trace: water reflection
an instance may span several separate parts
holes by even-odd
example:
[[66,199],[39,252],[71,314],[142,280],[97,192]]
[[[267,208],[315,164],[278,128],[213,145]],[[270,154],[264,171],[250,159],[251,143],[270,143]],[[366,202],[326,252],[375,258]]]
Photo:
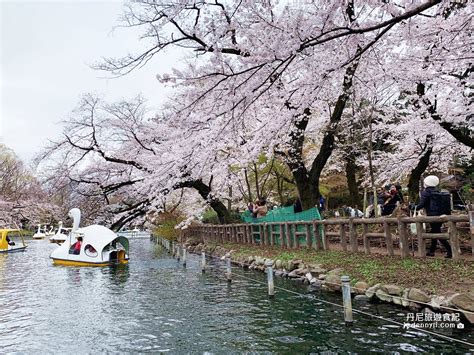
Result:
[[81,272],[80,268],[76,267],[63,267],[66,269],[67,277],[68,281],[73,284],[79,286],[81,285]]
[[0,252],[0,293],[4,286],[5,279],[6,265],[6,258],[9,256]]
[[117,266],[112,266],[105,268],[104,267],[103,273],[107,274],[109,278],[111,283],[115,285],[125,284],[128,280],[130,275],[129,266],[130,265],[115,265]]

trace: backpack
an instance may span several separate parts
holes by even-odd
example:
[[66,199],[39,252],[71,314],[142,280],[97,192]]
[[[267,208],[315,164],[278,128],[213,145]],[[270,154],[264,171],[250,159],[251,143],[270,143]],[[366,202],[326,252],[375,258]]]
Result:
[[433,191],[430,197],[430,209],[431,215],[451,215],[451,197],[449,192],[443,191]]

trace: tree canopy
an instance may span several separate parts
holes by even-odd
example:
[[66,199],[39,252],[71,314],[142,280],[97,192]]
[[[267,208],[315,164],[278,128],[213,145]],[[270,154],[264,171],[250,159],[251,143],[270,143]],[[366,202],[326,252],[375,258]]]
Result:
[[[241,172],[248,172],[262,157],[286,165],[305,209],[314,206],[320,197],[320,178],[325,174],[346,170],[351,186],[356,182],[367,186],[390,180],[414,179],[413,187],[425,170],[445,171],[454,157],[470,158],[473,146],[472,99],[472,3],[456,1],[324,1],[283,3],[275,2],[166,1],[138,0],[127,4],[123,25],[142,29],[143,51],[118,58],[105,58],[95,66],[116,75],[124,75],[145,65],[151,65],[171,47],[179,47],[183,53],[183,67],[156,78],[171,87],[173,94],[158,112],[149,112],[142,97],[108,104],[99,97],[86,94],[66,123],[63,138],[50,146],[42,158],[60,157],[58,165],[83,193],[101,197],[107,210],[115,213],[114,222],[120,224],[153,210],[160,210],[167,198],[182,200],[181,190],[192,191],[183,198],[192,201],[189,216],[209,205],[216,210],[221,222],[229,222],[228,211],[223,201],[244,196]],[[195,196],[201,196],[203,205],[197,206]]]

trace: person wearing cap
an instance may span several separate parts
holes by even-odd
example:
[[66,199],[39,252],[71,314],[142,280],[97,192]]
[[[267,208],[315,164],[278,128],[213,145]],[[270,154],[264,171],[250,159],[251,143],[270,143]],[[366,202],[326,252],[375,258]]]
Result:
[[[413,207],[414,209],[419,210],[424,208],[427,216],[435,216],[440,215],[437,213],[438,209],[431,203],[431,197],[433,192],[437,191],[437,187],[439,183],[439,178],[434,175],[429,175],[424,180],[424,186],[425,188],[421,194],[420,200],[419,204]],[[441,233],[442,222],[436,222],[434,223],[430,223],[430,233]],[[432,238],[431,241],[431,245],[429,250],[425,256],[434,256],[436,250],[438,239]],[[441,243],[447,251],[446,258],[452,258],[452,250],[450,245],[448,241],[444,239],[439,239]]]

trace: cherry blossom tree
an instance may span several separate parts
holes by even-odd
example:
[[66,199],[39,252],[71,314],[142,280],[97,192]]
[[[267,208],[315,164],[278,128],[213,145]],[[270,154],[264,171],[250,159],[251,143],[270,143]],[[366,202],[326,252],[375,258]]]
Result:
[[[436,24],[447,6],[439,1],[427,1],[415,5],[405,1],[383,3],[343,1],[284,6],[276,4],[202,2],[137,1],[129,5],[125,18],[128,26],[143,27],[143,38],[152,44],[144,51],[118,59],[108,58],[98,67],[121,75],[143,65],[171,46],[186,48],[191,52],[185,70],[162,76],[160,80],[170,83],[176,90],[176,96],[170,108],[181,123],[196,132],[204,132],[198,139],[205,135],[205,145],[214,151],[230,149],[237,153],[242,145],[251,145],[249,160],[253,160],[263,151],[284,157],[294,176],[304,207],[314,206],[319,195],[319,178],[334,148],[334,135],[355,84],[354,79],[357,72],[366,75],[368,68],[381,71],[386,64],[380,53],[399,50],[402,42],[394,40],[401,34],[398,30],[405,22],[427,15],[426,23]],[[320,127],[320,149],[312,161],[305,163],[303,153],[306,131],[311,127]]]
[[59,213],[58,207],[50,200],[31,170],[26,167],[13,151],[4,145],[0,144],[0,225],[4,227],[17,228],[23,222],[34,224],[41,222],[48,222],[55,219]]
[[[173,46],[185,51],[184,68],[158,77],[160,81],[172,87],[173,95],[158,114],[148,115],[141,99],[109,105],[92,96],[85,96],[76,113],[68,121],[63,139],[51,146],[47,155],[59,154],[68,176],[89,194],[102,197],[107,209],[117,214],[113,222],[118,226],[163,205],[163,199],[180,189],[193,189],[205,204],[215,209],[222,222],[230,222],[229,212],[222,201],[231,199],[229,187],[238,186],[234,169],[247,169],[264,154],[269,161],[276,157],[283,160],[291,171],[304,208],[313,207],[319,199],[321,177],[327,167],[339,169],[343,158],[355,198],[353,166],[366,167],[365,138],[353,142],[355,158],[342,150],[352,142],[343,139],[346,130],[370,116],[360,103],[371,99],[370,111],[375,112],[374,139],[385,140],[386,151],[375,151],[369,160],[378,175],[371,178],[373,186],[384,179],[402,178],[407,171],[416,176],[428,159],[432,164],[461,145],[471,149],[472,128],[470,124],[469,50],[461,45],[469,42],[471,4],[435,1],[363,1],[343,1],[284,4],[272,3],[138,0],[129,4],[124,18],[126,26],[141,27],[146,49],[119,59],[106,58],[97,67],[121,76],[150,63]],[[393,169],[383,169],[386,159],[392,163]],[[441,134],[444,129],[452,139]],[[442,91],[447,82],[450,90]],[[396,105],[402,95],[404,101]]]
[[[230,222],[230,217],[224,204],[211,191],[212,175],[195,174],[199,168],[190,157],[193,152],[187,145],[186,141],[170,122],[166,122],[159,118],[149,118],[142,98],[110,104],[93,95],[85,95],[76,109],[65,123],[63,138],[51,144],[38,159],[43,164],[52,166],[42,169],[50,172],[49,180],[55,181],[59,179],[76,185],[76,194],[92,199],[101,200],[104,207],[102,213],[105,220],[107,215],[112,228],[117,229],[137,218],[145,216],[150,208],[160,209],[164,196],[177,189],[194,188],[204,200],[216,211],[223,222]],[[210,181],[205,184],[204,179]]]

